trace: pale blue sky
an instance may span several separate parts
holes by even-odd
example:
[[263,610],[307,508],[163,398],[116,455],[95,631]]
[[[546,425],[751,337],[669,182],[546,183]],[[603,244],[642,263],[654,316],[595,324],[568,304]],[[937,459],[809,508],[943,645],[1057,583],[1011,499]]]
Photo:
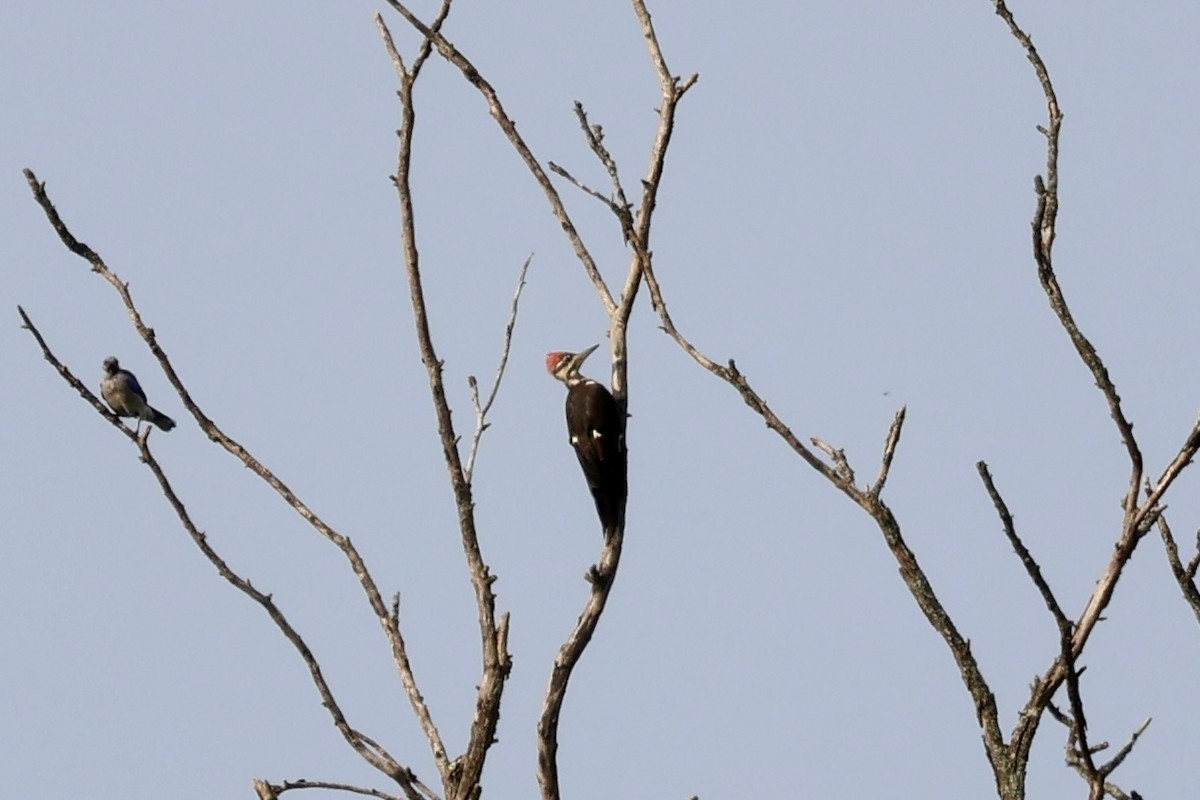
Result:
[[[248,798],[252,777],[379,782],[334,732],[300,661],[259,609],[220,580],[181,530],[136,453],[49,370],[15,314],[21,302],[62,359],[95,387],[104,356],[117,354],[180,428],[151,442],[199,525],[232,564],[273,595],[315,648],[352,721],[435,785],[436,776],[375,624],[343,559],[251,474],[203,438],[135,335],[114,292],[59,244],[19,173],[33,167],[74,231],[122,275],[198,403],[360,548],[385,592],[399,590],[416,673],[451,750],[463,745],[479,671],[474,612],[404,284],[395,191],[396,81],[365,2],[216,3],[11,3],[0,6],[0,257],[5,273],[0,367],[11,383],[0,431],[0,514],[0,784],[10,797]],[[1025,537],[1069,613],[1080,611],[1116,540],[1127,467],[1113,423],[1038,288],[1029,246],[1033,175],[1044,165],[1044,100],[1023,52],[987,3],[757,3],[746,9],[657,0],[650,4],[672,71],[701,77],[683,102],[655,225],[656,266],[678,324],[715,358],[736,361],[798,435],[825,437],[872,475],[892,413],[907,403],[909,420],[886,495],[941,596],[979,657],[1009,730],[1032,677],[1051,664],[1058,633],[1005,540],[973,465],[988,460]],[[630,512],[625,557],[608,612],[571,685],[560,734],[563,792],[573,798],[987,797],[995,795],[970,701],[945,646],[920,616],[872,522],[790,454],[732,392],[684,358],[641,304],[631,330]],[[543,370],[543,353],[600,342],[607,322],[538,190],[460,74],[434,59],[420,85],[415,195],[431,315],[460,427],[470,422],[466,375],[491,376],[519,263],[535,254],[507,378],[477,465],[477,512],[501,607],[512,612],[514,668],[484,786],[497,798],[536,795],[534,728],[553,655],[581,608],[600,535],[561,420],[562,390]],[[1012,2],[1050,67],[1065,113],[1057,269],[1076,316],[1106,359],[1155,475],[1181,443],[1200,406],[1195,356],[1200,165],[1195,3]],[[445,31],[495,85],[537,154],[603,185],[570,108],[582,100],[635,187],[656,122],[657,84],[627,5],[557,2],[540,9],[463,1]],[[1152,536],[1137,554],[1084,658],[1091,737],[1119,743],[1148,715],[1155,721],[1115,780],[1152,798],[1191,797],[1200,724],[1200,635]],[[1063,731],[1048,721],[1037,736],[1029,797],[1084,797],[1083,783],[1062,765]],[[622,276],[629,258],[607,214],[592,199],[564,190],[606,276]],[[1178,482],[1168,514],[1185,541],[1200,523],[1196,475]],[[386,12],[406,54],[417,40]]]

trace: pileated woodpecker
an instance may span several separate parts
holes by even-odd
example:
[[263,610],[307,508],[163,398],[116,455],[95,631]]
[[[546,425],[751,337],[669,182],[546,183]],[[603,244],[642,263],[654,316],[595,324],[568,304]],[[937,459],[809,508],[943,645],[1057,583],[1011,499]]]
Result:
[[581,375],[579,370],[584,361],[599,345],[595,345],[579,353],[553,352],[546,356],[546,367],[553,376],[566,384],[568,390],[565,408],[570,442],[575,450],[589,487],[606,537],[611,535],[623,522],[627,495],[627,458],[624,434],[624,415],[610,391],[601,383]]

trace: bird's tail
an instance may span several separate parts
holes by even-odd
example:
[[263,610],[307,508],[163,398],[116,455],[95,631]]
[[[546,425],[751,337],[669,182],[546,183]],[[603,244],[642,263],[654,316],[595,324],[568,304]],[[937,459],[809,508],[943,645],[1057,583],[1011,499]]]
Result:
[[175,421],[168,416],[158,411],[152,407],[147,407],[148,415],[147,420],[155,425],[165,432],[173,429],[176,425]]
[[625,496],[613,497],[596,492],[593,496],[604,534],[606,540],[615,535],[616,531],[624,526],[625,506]]

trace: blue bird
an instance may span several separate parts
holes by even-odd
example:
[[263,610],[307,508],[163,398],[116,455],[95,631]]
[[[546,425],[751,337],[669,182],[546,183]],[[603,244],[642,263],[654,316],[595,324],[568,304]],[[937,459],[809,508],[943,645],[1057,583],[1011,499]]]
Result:
[[139,428],[141,419],[150,422],[164,431],[169,431],[177,425],[170,417],[158,411],[148,404],[145,393],[133,373],[120,368],[117,358],[109,357],[102,362],[106,375],[101,384],[101,393],[107,404],[118,417],[128,417],[137,418]]

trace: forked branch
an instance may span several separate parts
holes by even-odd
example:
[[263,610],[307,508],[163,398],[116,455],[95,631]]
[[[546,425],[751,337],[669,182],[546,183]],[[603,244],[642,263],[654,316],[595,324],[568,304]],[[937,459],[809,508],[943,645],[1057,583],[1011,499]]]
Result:
[[[635,251],[618,301],[614,296],[578,232],[563,201],[538,158],[532,152],[505,109],[497,91],[462,52],[433,25],[426,25],[401,2],[389,0],[390,5],[481,93],[489,106],[489,111],[542,190],[610,318],[609,336],[612,359],[612,393],[623,411],[628,407],[627,369],[627,326],[644,271],[651,258],[649,245],[651,225],[678,102],[696,80],[696,75],[682,81],[670,75],[645,4],[634,0],[633,7],[644,34],[663,93],[659,125],[651,149],[650,162],[637,215],[633,215],[622,184],[617,163],[603,143],[603,129],[590,123],[581,103],[575,109],[590,147],[605,168],[614,189],[610,199],[574,178],[566,169],[550,163],[548,168],[607,205],[618,220],[623,236]],[[581,616],[556,657],[538,727],[539,749],[539,781],[544,800],[557,800],[560,796],[557,769],[557,729],[569,679],[592,636],[602,614],[618,570],[624,533],[623,523],[608,535],[599,561],[588,573],[591,589]],[[401,131],[402,143],[411,135],[411,90],[402,88],[406,122]],[[406,242],[410,235],[411,206],[403,200]],[[397,184],[407,180],[403,158]],[[401,63],[397,62],[402,84],[407,84]],[[428,364],[438,363],[424,351]]]
[[532,260],[532,254],[524,262],[519,273],[518,284],[511,305],[504,336],[502,352],[492,385],[485,400],[481,398],[477,380],[474,375],[467,376],[476,418],[476,423],[464,470],[465,481],[469,486],[472,482],[474,467],[483,433],[488,427],[487,416],[497,397],[507,366],[522,292],[525,286],[527,273]]
[[[193,399],[174,368],[167,354],[158,342],[153,329],[146,325],[135,304],[128,286],[104,261],[98,253],[78,240],[68,228],[48,196],[45,187],[29,169],[23,171],[32,192],[64,244],[74,253],[88,261],[92,269],[117,290],[136,330],[160,364],[164,374],[175,389],[183,403],[209,438],[239,460],[272,488],[312,527],[341,551],[358,580],[371,609],[388,639],[394,663],[406,683],[415,683],[403,641],[371,575],[351,539],[332,528],[310,509],[269,469],[255,458],[238,442],[223,432],[203,411]],[[437,733],[425,707],[414,700],[414,706],[421,706],[417,713],[426,729]],[[449,761],[439,741],[434,747],[436,761],[448,770]],[[78,381],[71,384],[79,389]]]
[[1124,514],[1122,529],[1111,558],[1072,631],[1069,648],[1064,647],[1056,660],[1037,682],[1012,734],[1011,744],[1017,757],[1026,760],[1043,711],[1063,681],[1072,681],[1073,667],[1110,600],[1134,549],[1162,514],[1160,502],[1168,488],[1200,449],[1200,423],[1193,427],[1176,456],[1156,484],[1149,488],[1144,502],[1138,503],[1143,479],[1143,459],[1130,422],[1124,412],[1114,384],[1100,356],[1074,320],[1057,279],[1052,258],[1059,198],[1058,158],[1060,133],[1063,117],[1047,67],[1027,33],[1017,23],[1004,0],[993,0],[996,11],[1026,52],[1046,98],[1048,125],[1039,129],[1047,139],[1046,173],[1035,178],[1036,207],[1032,223],[1034,258],[1041,284],[1051,307],[1105,399],[1130,461],[1130,478],[1123,502]]
[[1063,712],[1052,703],[1048,707],[1051,716],[1068,730],[1065,758],[1067,765],[1079,773],[1089,787],[1089,800],[1103,800],[1107,796],[1119,800],[1140,800],[1140,795],[1135,791],[1126,792],[1108,779],[1125,760],[1152,721],[1149,717],[1133,732],[1128,740],[1108,762],[1097,764],[1094,756],[1109,749],[1108,741],[1089,746],[1080,734],[1086,727],[1086,723],[1080,725],[1078,717]]
[[539,161],[518,131],[515,122],[507,113],[496,90],[479,72],[474,66],[440,31],[438,26],[425,24],[403,3],[393,0],[388,0],[390,6],[435,47],[445,60],[460,70],[466,80],[482,94],[488,104],[489,111],[542,189],[550,204],[554,215],[561,225],[580,262],[596,289],[607,310],[611,313],[617,306],[601,275],[598,267],[583,241],[554,185]]
[[979,469],[1005,522],[1005,530],[1059,625],[1063,641],[1057,661],[1039,681],[1013,735],[1012,747],[1006,744],[998,726],[994,699],[964,639],[958,634],[900,535],[898,524],[879,494],[885,483],[899,435],[899,424],[893,424],[873,491],[856,486],[853,469],[844,452],[815,437],[814,446],[829,458],[825,461],[798,439],[729,359],[728,367],[702,353],[675,325],[652,267],[647,265],[644,276],[664,331],[699,365],[732,386],[746,402],[803,460],[874,518],[901,567],[907,586],[933,626],[941,633],[959,665],[966,686],[974,698],[984,739],[1002,797],[1022,797],[1029,748],[1041,714],[1053,693],[1066,679],[1077,696],[1075,661],[1107,602],[1136,543],[1162,511],[1156,505],[1166,488],[1200,446],[1200,438],[1191,435],[1146,504],[1137,502],[1143,468],[1141,453],[1113,383],[1101,359],[1073,319],[1053,270],[1052,251],[1058,207],[1058,145],[1062,116],[1048,70],[1027,34],[1018,26],[1003,0],[993,0],[995,9],[1027,52],[1046,97],[1050,121],[1042,130],[1047,140],[1047,174],[1037,180],[1038,203],[1033,223],[1033,246],[1039,277],[1052,308],[1107,401],[1131,463],[1130,484],[1124,499],[1125,523],[1115,554],[1077,625],[1071,624],[1011,526],[1011,520],[982,462]]
[[[1159,515],[1158,526],[1164,545],[1170,569],[1185,599],[1200,623],[1200,588],[1197,584],[1197,571],[1200,566],[1200,531],[1197,532],[1195,543],[1196,552],[1185,565],[1180,555],[1178,543],[1175,538],[1165,515]],[[1151,491],[1147,485],[1147,494]]]
[[[346,741],[364,760],[396,782],[409,800],[432,800],[435,796],[419,780],[411,769],[402,765],[382,746],[370,737],[351,726],[326,679],[315,655],[269,594],[256,589],[250,581],[233,570],[209,543],[206,535],[199,530],[149,446],[150,428],[137,436],[117,419],[55,355],[36,326],[22,307],[17,307],[24,324],[40,347],[44,357],[60,375],[106,418],[123,432],[138,448],[140,461],[150,469],[169,504],[192,541],[221,577],[261,607],[297,652],[308,669],[314,685],[336,728]],[[107,272],[102,260],[93,251],[94,263]]]
[[[419,348],[427,373],[439,435],[458,514],[461,540],[476,600],[483,666],[466,751],[451,763],[445,760],[440,741],[430,736],[449,800],[467,800],[479,796],[481,777],[488,752],[495,739],[504,687],[512,665],[507,648],[509,618],[506,613],[497,622],[496,599],[492,588],[495,578],[484,559],[476,529],[470,472],[476,448],[472,447],[469,465],[464,465],[458,449],[458,440],[444,386],[443,367],[434,345],[424,291],[417,240],[410,179],[414,130],[417,118],[414,90],[421,66],[441,37],[440,29],[450,11],[450,0],[444,0],[438,16],[430,26],[422,25],[423,43],[411,69],[405,64],[381,15],[374,17],[399,78],[402,122],[397,134],[399,141],[396,172],[393,178],[400,206],[404,261]],[[502,361],[496,383],[502,378],[516,312],[515,298]],[[478,435],[482,435],[485,410],[480,406]]]
[[279,795],[292,790],[315,789],[321,789],[378,798],[376,800],[400,800],[393,795],[374,789],[340,782],[298,779],[285,781],[280,784],[271,784],[261,780],[255,780],[255,790],[261,800],[278,800]]
[[881,496],[900,440],[906,413],[904,407],[898,411],[889,430],[875,483],[866,487],[856,484],[855,472],[844,452],[818,437],[812,437],[813,445],[830,459],[825,461],[807,447],[777,415],[731,359],[725,366],[701,352],[676,326],[652,266],[648,264],[645,273],[646,283],[664,330],[696,363],[731,386],[751,409],[799,456],[832,485],[856,503],[874,520],[899,567],[902,579],[930,624],[943,638],[958,666],[964,683],[973,700],[989,758],[997,775],[1011,770],[1009,753],[1001,733],[995,699],[966,638],[959,631],[938,597],[914,554],[904,539],[899,522]]

